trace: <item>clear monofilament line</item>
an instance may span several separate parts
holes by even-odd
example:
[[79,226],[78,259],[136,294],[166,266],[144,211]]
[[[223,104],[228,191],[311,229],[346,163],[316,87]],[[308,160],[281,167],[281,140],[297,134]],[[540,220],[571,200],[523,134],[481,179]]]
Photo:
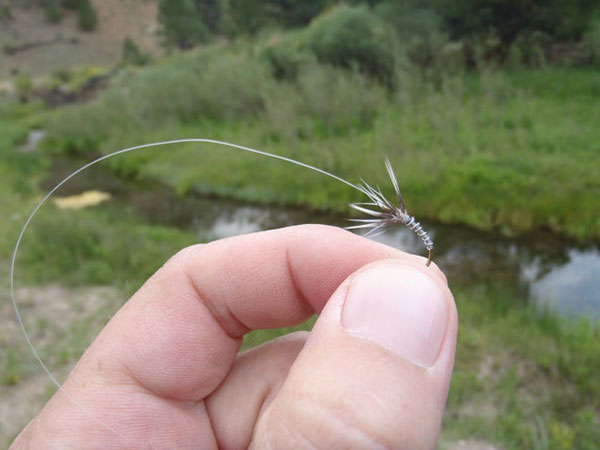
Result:
[[40,209],[57,190],[75,176],[89,168],[103,161],[115,156],[142,149],[161,146],[188,143],[199,143],[216,144],[285,161],[314,171],[330,177],[360,191],[358,186],[334,174],[314,166],[279,155],[270,153],[244,146],[217,140],[200,138],[181,139],[164,141],[133,146],[104,155],[88,163],[71,173],[50,190],[35,207],[26,220],[18,236],[12,253],[10,265],[10,292],[11,300],[18,324],[23,334],[27,344],[33,355],[53,384],[87,415],[106,429],[126,440],[124,436],[116,430],[103,422],[92,414],[75,399],[70,394],[57,380],[42,359],[32,342],[26,328],[16,300],[15,291],[15,269],[17,256],[23,237],[34,217]]
[[[232,143],[212,139],[196,138],[187,138],[150,143],[134,146],[123,149],[101,156],[77,169],[62,180],[48,192],[36,206],[27,218],[17,238],[10,261],[10,293],[12,305],[20,328],[33,355],[44,371],[58,389],[62,392],[83,412],[99,424],[122,439],[127,440],[125,436],[92,414],[72,396],[57,380],[43,361],[32,342],[24,324],[15,296],[15,269],[17,256],[23,237],[34,217],[40,209],[55,192],[72,178],[89,168],[112,157],[137,150],[161,146],[188,143],[200,143],[220,145],[276,159],[297,165],[327,176],[336,180],[368,196],[372,200],[376,203],[371,205],[385,208],[394,208],[392,204],[382,195],[379,189],[375,190],[367,184],[362,185],[352,183],[338,176],[320,168],[283,156]],[[401,203],[402,210],[398,210],[398,214],[406,214],[395,178],[393,178],[394,187]],[[419,234],[422,228],[412,228],[423,240],[423,235]],[[365,212],[365,208],[354,204],[355,209]],[[428,245],[429,259],[427,265],[431,262],[431,250]],[[391,167],[386,160],[386,166],[390,173]]]

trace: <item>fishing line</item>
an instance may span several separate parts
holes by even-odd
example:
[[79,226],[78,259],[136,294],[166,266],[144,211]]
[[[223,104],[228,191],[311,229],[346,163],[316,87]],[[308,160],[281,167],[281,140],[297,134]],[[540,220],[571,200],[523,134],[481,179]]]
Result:
[[[196,138],[187,138],[150,143],[134,146],[123,149],[101,156],[77,169],[64,178],[49,191],[35,207],[27,218],[17,238],[12,254],[10,265],[10,294],[12,305],[16,315],[17,321],[29,348],[37,361],[55,386],[75,405],[85,414],[106,429],[125,440],[125,436],[96,417],[81,404],[58,382],[42,359],[32,342],[27,331],[16,300],[14,279],[16,259],[23,237],[34,217],[40,209],[55,192],[72,178],[89,168],[112,157],[138,150],[161,146],[188,143],[203,143],[220,145],[280,160],[300,166],[332,178],[366,195],[371,201],[366,203],[354,204],[355,208],[373,217],[367,223],[356,227],[372,228],[376,231],[386,228],[389,224],[400,223],[408,226],[415,232],[414,218],[407,213],[388,160],[386,166],[397,194],[400,207],[396,207],[384,197],[379,188],[375,189],[364,182],[360,184],[354,184],[332,173],[314,166],[283,156],[232,143],[212,139]],[[433,242],[416,221],[419,233],[429,252],[428,266],[431,259],[431,253],[433,246]],[[375,210],[365,208],[360,205],[379,208]]]

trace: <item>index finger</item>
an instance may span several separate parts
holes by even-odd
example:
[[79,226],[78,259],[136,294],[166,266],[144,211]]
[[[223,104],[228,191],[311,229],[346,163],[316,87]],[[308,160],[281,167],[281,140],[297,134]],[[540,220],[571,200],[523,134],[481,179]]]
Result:
[[359,268],[377,259],[396,257],[427,270],[422,259],[333,227],[312,225],[293,227],[231,238],[185,249],[170,260],[137,292],[115,316],[96,341],[82,362],[94,366],[104,364],[104,373],[119,374],[161,397],[181,401],[197,401],[207,396],[219,385],[228,372],[246,332],[253,329],[272,328],[297,324],[319,311],[342,281]]

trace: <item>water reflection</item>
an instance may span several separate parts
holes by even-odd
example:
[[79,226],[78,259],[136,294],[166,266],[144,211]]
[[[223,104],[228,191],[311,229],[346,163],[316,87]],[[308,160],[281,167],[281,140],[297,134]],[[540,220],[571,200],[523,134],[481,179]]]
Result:
[[[538,233],[516,239],[510,239],[493,233],[481,232],[463,227],[425,224],[435,242],[434,260],[444,271],[452,282],[467,285],[478,283],[509,287],[519,298],[532,301],[542,309],[550,309],[564,315],[590,315],[600,318],[600,252],[600,248],[593,246],[580,248],[551,234]],[[319,223],[340,226],[348,225],[343,216],[311,212],[305,209],[246,205],[220,199],[195,196],[179,197],[169,190],[156,185],[131,188],[112,177],[100,177],[91,182],[96,188],[100,186],[143,215],[150,222],[179,227],[197,233],[199,239],[214,239],[304,223]],[[399,227],[373,239],[409,252],[425,255],[425,249],[417,236],[406,228]],[[74,183],[67,190],[75,192],[85,188]],[[89,177],[84,184],[90,185]]]
[[[565,315],[579,314],[600,316],[600,250],[596,248],[579,249],[553,235],[537,233],[535,239],[527,236],[515,240],[490,233],[479,232],[462,227],[427,224],[427,228],[436,242],[435,261],[454,283],[469,284],[483,281],[508,285],[523,298],[533,301],[542,309],[551,309]],[[320,223],[341,226],[349,224],[341,216],[320,214],[301,209],[241,205],[235,202],[197,197],[189,197],[183,200],[158,196],[151,192],[141,193],[137,191],[134,197],[127,200],[150,219],[155,220],[159,217],[163,221],[182,227],[213,239],[303,223]],[[409,252],[425,255],[425,251],[419,238],[407,228],[398,227],[373,239]]]
[[[578,250],[572,250],[568,251],[569,258],[568,262],[547,272],[542,276],[532,277],[530,287],[530,297],[542,307],[569,315],[574,313],[582,315],[593,315],[600,318],[600,282],[598,277],[600,266],[600,252],[597,248],[584,251]],[[524,276],[535,274],[539,267],[534,262],[530,267],[525,267]]]
[[[450,280],[467,284],[480,281],[488,281],[503,284],[509,284],[529,300],[534,302],[542,310],[551,310],[563,315],[588,315],[600,318],[600,251],[599,247],[578,248],[549,234],[543,236],[538,233],[536,241],[526,237],[519,239],[510,239],[490,233],[484,233],[459,227],[428,225],[436,243],[435,261],[446,273]],[[423,254],[422,246],[417,237],[405,229],[397,229],[377,239],[389,245],[398,246],[409,251]]]

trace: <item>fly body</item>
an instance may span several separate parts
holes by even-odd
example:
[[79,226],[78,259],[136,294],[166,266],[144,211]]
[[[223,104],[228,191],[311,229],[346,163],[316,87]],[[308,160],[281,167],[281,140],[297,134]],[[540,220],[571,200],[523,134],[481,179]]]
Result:
[[352,208],[369,216],[368,218],[356,219],[348,219],[359,224],[345,228],[349,229],[368,229],[367,237],[372,237],[382,233],[390,226],[398,224],[405,225],[419,236],[428,251],[428,259],[426,265],[429,266],[431,262],[434,245],[432,238],[423,228],[421,224],[412,216],[408,212],[402,198],[398,183],[390,161],[387,156],[385,160],[385,165],[395,191],[397,198],[397,205],[386,198],[379,187],[375,188],[364,181],[356,186],[362,193],[366,195],[369,201],[365,202],[349,204]]

